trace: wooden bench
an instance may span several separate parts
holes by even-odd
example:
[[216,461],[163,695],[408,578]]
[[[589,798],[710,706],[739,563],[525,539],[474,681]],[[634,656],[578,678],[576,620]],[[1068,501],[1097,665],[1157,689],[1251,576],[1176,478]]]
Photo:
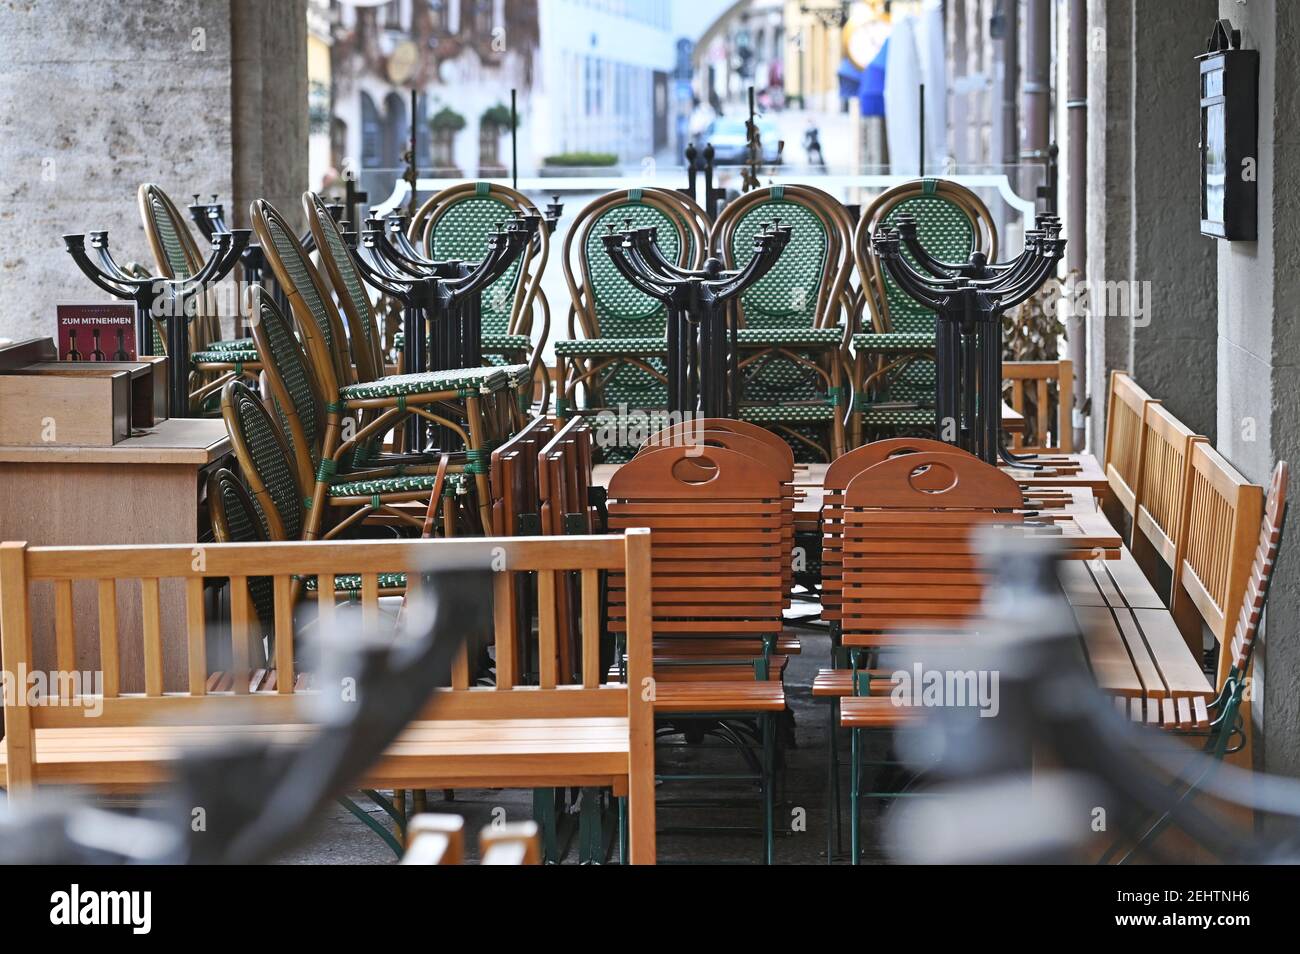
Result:
[[[1134,541],[1155,559],[1169,554],[1174,586],[1168,611],[1134,558],[1060,567],[1071,606],[1089,632],[1088,656],[1101,661],[1104,687],[1113,688],[1134,720],[1180,730],[1207,728],[1212,715],[1207,704],[1225,684],[1234,656],[1229,638],[1250,585],[1255,538],[1259,531],[1264,489],[1247,481],[1204,440],[1170,419],[1160,404],[1148,403],[1144,409],[1151,427],[1143,451],[1152,461],[1138,466],[1134,497]],[[1215,677],[1211,683],[1201,671],[1203,628],[1207,628],[1220,647]]]
[[[299,687],[290,592],[294,576],[357,572],[362,578],[360,619],[370,629],[380,625],[379,574],[401,572],[439,557],[458,567],[506,565],[494,578],[497,686],[471,688],[453,673],[453,687],[435,696],[425,717],[413,723],[358,781],[360,787],[404,789],[603,787],[628,798],[632,863],[654,863],[654,787],[650,636],[650,534],[633,530],[625,535],[558,539],[494,538],[474,540],[232,544],[207,546],[198,562],[192,546],[30,548],[24,543],[0,543],[0,624],[4,666],[34,672],[52,661],[59,672],[81,669],[89,662],[104,674],[101,698],[71,698],[63,705],[31,705],[24,692],[5,699],[5,738],[0,773],[11,797],[25,797],[38,784],[73,784],[113,790],[144,788],[164,783],[174,748],[181,742],[226,741],[244,734],[290,741],[310,730],[300,705],[322,689]],[[555,659],[554,587],[557,574],[578,570],[584,589],[598,586],[600,571],[616,571],[629,582],[625,613],[628,685],[606,683],[597,664],[598,618],[586,617],[581,638],[588,653],[580,681],[567,685],[547,659]],[[205,647],[207,624],[203,595],[204,577],[231,578],[230,638],[234,674],[229,692],[209,692]],[[540,589],[538,631],[543,663],[538,687],[519,685],[511,575],[536,572]],[[255,575],[273,579],[275,691],[252,683],[249,661],[251,616],[246,578]],[[188,634],[181,684],[166,685],[158,591],[176,581],[183,587]],[[116,593],[123,588],[141,589],[143,646],[141,672],[124,667]],[[56,598],[56,651],[54,660],[35,659],[31,640],[30,595],[39,587],[53,587]],[[75,583],[87,581],[98,606],[98,632],[74,625]],[[318,599],[320,618],[328,626],[338,614],[333,597]]]

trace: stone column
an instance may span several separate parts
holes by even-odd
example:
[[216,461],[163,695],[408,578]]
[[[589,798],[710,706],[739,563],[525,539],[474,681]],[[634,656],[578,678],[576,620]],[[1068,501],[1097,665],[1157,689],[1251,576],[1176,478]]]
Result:
[[238,225],[246,223],[249,199],[265,193],[297,219],[298,197],[307,179],[305,0],[122,0],[110,4],[63,0],[0,5],[0,206],[0,337],[52,336],[57,301],[101,301],[105,297],[83,277],[63,248],[61,234],[105,228],[118,261],[138,260],[153,268],[136,205],[136,190],[143,181],[159,184],[182,206],[193,193],[218,194]]
[[[1088,0],[1088,125],[1087,148],[1088,185],[1087,206],[1087,277],[1094,285],[1129,280],[1133,173],[1131,124],[1133,108],[1131,50],[1133,0]],[[1110,370],[1131,368],[1131,328],[1126,315],[1107,315],[1098,307],[1088,320],[1088,367],[1090,404],[1089,445],[1099,453],[1104,446],[1105,406]]]

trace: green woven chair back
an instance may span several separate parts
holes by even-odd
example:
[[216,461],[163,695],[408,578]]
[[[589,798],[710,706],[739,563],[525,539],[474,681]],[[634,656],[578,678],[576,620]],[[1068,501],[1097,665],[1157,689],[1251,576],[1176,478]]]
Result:
[[[908,214],[916,218],[918,239],[930,254],[942,260],[954,262],[965,261],[977,246],[979,233],[977,224],[961,206],[936,190],[937,179],[924,179],[921,193],[902,199],[883,216],[881,224],[894,224],[900,215]],[[881,398],[890,401],[933,403],[936,385],[936,371],[932,356],[918,356],[890,374]],[[894,332],[917,333],[933,333],[937,320],[933,312],[914,300],[896,284],[887,270],[881,269],[885,293],[889,329]],[[902,253],[915,268],[920,266],[905,246]]]
[[[476,192],[454,200],[442,210],[425,235],[426,254],[439,261],[455,259],[470,262],[479,262],[486,255],[488,234],[495,226],[506,221],[515,210],[513,205],[489,192],[487,183],[476,183]],[[481,294],[481,330],[483,334],[508,334],[524,256],[520,256],[498,280],[484,288]]]
[[274,506],[287,540],[302,539],[304,503],[293,468],[288,458],[288,448],[276,422],[267,412],[259,399],[246,385],[236,381],[228,384],[226,392],[230,407],[227,425],[234,429],[244,452],[239,455],[241,466],[251,469],[264,487]]
[[[977,247],[978,235],[977,225],[963,209],[949,198],[934,191],[925,191],[921,194],[900,200],[882,219],[882,224],[893,225],[900,215],[909,214],[916,218],[919,241],[930,254],[944,261],[964,262]],[[894,281],[887,271],[882,269],[890,331],[896,332],[933,332],[936,320],[934,313],[911,298]],[[902,253],[915,268],[918,264],[905,247]]]
[[[312,194],[313,213],[318,221],[325,239],[324,253],[337,270],[352,308],[344,310],[356,316],[352,332],[361,336],[366,358],[371,364],[366,374],[367,379],[382,375],[382,347],[371,301],[338,225],[319,197]],[[360,354],[354,354],[353,358],[359,368],[363,365]]]
[[[666,312],[661,303],[633,286],[618,272],[604,247],[602,239],[609,225],[620,231],[630,224],[634,227],[656,227],[658,243],[665,257],[674,262],[681,262],[680,225],[664,210],[635,197],[606,209],[596,216],[587,232],[582,250],[592,305],[600,335],[604,338],[656,338],[666,335]],[[688,259],[694,252],[693,239],[687,247]]]
[[[271,538],[265,518],[253,498],[236,475],[228,469],[222,467],[210,477],[208,483],[208,497],[214,534],[218,543],[263,543]],[[260,622],[268,629],[274,624],[273,581],[271,577],[249,577],[247,582],[251,601]]]
[[[258,341],[265,340],[265,346],[259,345],[266,371],[280,380],[301,426],[307,444],[305,448],[293,448],[296,453],[306,453],[310,459],[313,472],[318,465],[323,436],[325,417],[306,354],[294,334],[291,324],[269,293],[258,294],[259,327],[263,334]],[[292,442],[293,432],[277,394],[273,399],[283,434]]]
[[781,224],[792,226],[791,238],[782,255],[770,272],[752,286],[742,297],[745,326],[751,328],[804,328],[813,326],[817,319],[824,285],[834,278],[826,272],[829,238],[823,218],[804,203],[785,197],[782,188],[771,187],[769,200],[756,203],[740,214],[731,236],[729,252],[736,267],[744,267],[752,257],[754,236],[765,226],[779,218]]
[[190,256],[196,254],[184,223],[180,218],[175,206],[161,190],[154,186],[146,186],[142,208],[145,213],[147,227],[156,241],[172,277],[176,279],[184,279],[193,276]]
[[344,343],[338,339],[342,329],[337,329],[331,315],[329,307],[322,297],[313,279],[314,268],[304,253],[296,235],[291,232],[282,217],[268,208],[264,219],[272,247],[309,312],[314,329],[330,355],[337,356]]

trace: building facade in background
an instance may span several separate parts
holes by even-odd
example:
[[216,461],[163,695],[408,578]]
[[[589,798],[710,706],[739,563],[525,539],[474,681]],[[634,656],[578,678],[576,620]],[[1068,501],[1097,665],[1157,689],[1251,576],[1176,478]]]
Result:
[[[320,71],[328,96],[329,121],[313,126],[312,185],[330,184],[346,168],[356,168],[371,185],[403,168],[414,122],[416,162],[421,175],[444,177],[503,176],[510,167],[510,91],[517,94],[519,174],[535,174],[552,156],[607,161],[626,165],[679,151],[680,89],[674,78],[678,55],[670,0],[312,0],[312,24],[329,63]],[[312,100],[313,118],[327,95]]]

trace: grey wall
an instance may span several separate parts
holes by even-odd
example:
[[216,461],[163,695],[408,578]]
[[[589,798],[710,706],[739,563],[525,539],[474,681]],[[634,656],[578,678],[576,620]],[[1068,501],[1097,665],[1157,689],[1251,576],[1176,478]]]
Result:
[[[1257,242],[1218,242],[1218,450],[1252,481],[1266,483],[1275,460],[1286,459],[1300,471],[1300,329],[1297,318],[1300,297],[1300,92],[1295,81],[1300,72],[1300,4],[1270,0],[1221,0],[1219,13],[1243,31],[1243,46],[1260,50],[1258,193],[1259,238]],[[1296,630],[1300,612],[1300,548],[1293,514],[1275,577],[1255,674],[1257,687],[1252,715],[1263,728],[1263,760],[1267,770],[1300,776],[1300,639]]]
[[55,302],[104,300],[64,253],[61,234],[107,227],[117,260],[140,260],[152,267],[136,206],[136,190],[142,182],[157,182],[182,206],[194,192],[217,193],[228,206],[234,193],[236,224],[246,221],[248,200],[263,193],[292,211],[307,180],[305,0],[129,0],[103,4],[72,0],[31,0],[0,5],[0,226],[0,338],[53,334]]
[[1214,242],[1199,235],[1197,74],[1193,58],[1202,48],[1217,14],[1214,0],[1089,0],[1089,116],[1088,278],[1104,282],[1129,281],[1148,288],[1141,317],[1102,312],[1096,300],[1089,335],[1089,386],[1092,397],[1091,446],[1101,448],[1104,436],[1104,405],[1110,370],[1126,369],[1191,427],[1215,438],[1216,321],[1215,310],[1216,278]]

